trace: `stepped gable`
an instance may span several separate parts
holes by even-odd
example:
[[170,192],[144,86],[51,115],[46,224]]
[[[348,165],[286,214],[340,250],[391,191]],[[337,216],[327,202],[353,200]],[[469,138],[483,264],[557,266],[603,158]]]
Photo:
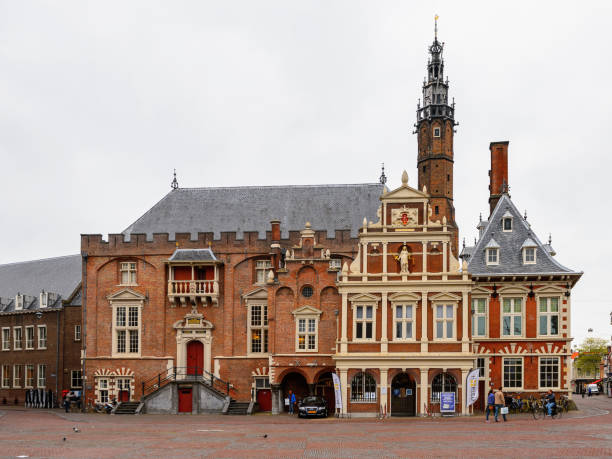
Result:
[[[489,219],[482,235],[474,247],[465,247],[461,256],[468,261],[468,269],[473,276],[484,275],[509,274],[581,274],[558,263],[551,254],[552,248],[542,243],[535,234],[530,225],[522,216],[507,194],[502,195]],[[536,264],[523,264],[522,248],[527,244],[536,247]],[[500,258],[498,265],[486,265],[486,248],[494,245],[498,246]],[[502,231],[502,217],[512,217],[512,231]]]
[[66,256],[22,262],[0,265],[0,313],[13,312],[14,308],[15,297],[18,293],[24,295],[24,311],[39,309],[40,293],[44,291],[60,296],[49,299],[48,308],[61,307],[61,299],[68,299],[80,284],[82,272],[82,259],[80,255]]
[[152,238],[154,233],[168,233],[173,240],[176,233],[190,233],[195,239],[198,232],[213,232],[215,239],[220,239],[222,232],[236,232],[239,239],[245,232],[256,231],[264,239],[271,220],[281,220],[282,238],[288,237],[288,232],[302,230],[306,221],[313,222],[316,230],[327,231],[327,238],[334,238],[336,230],[351,230],[351,237],[356,237],[364,217],[377,222],[376,217],[381,195],[386,189],[381,183],[370,184],[321,185],[267,186],[207,188],[178,188],[171,191],[123,232],[127,241],[131,234],[146,234],[148,239]]

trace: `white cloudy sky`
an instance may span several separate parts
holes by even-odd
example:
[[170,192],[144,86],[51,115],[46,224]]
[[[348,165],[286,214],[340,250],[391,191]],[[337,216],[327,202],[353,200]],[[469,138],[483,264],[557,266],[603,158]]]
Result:
[[455,145],[455,203],[462,236],[472,240],[479,212],[486,213],[490,140],[510,140],[510,180],[512,197],[520,209],[526,209],[534,229],[543,240],[551,232],[559,261],[586,273],[573,292],[572,330],[579,342],[591,326],[597,335],[609,338],[612,303],[607,290],[610,249],[611,91],[608,84],[612,71],[609,28],[610,2],[555,2],[261,1],[98,1],[0,1],[0,165],[2,172],[0,263],[79,252],[79,234],[120,232],[168,191],[173,167],[177,169],[181,186],[208,186],[376,182],[384,160],[392,187],[399,185],[401,172],[405,168],[416,184],[416,139],[411,133],[436,12],[440,15],[440,37],[445,43],[446,70],[457,105],[458,132]]

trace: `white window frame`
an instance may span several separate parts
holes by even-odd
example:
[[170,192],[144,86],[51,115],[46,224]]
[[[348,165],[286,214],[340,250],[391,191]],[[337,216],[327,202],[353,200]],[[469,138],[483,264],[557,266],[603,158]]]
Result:
[[[0,379],[1,379],[0,383],[2,388],[10,388],[11,378],[11,366],[8,364],[3,364],[2,367],[2,373]],[[5,376],[5,369],[6,371],[6,379]]]
[[[393,341],[398,342],[416,342],[416,313],[417,307],[416,303],[410,302],[392,302],[393,328]],[[400,337],[397,336],[397,323],[401,323],[402,334],[406,334],[406,324],[411,323],[411,333],[412,337],[408,338],[404,336]],[[402,318],[397,318],[397,308],[402,307]],[[406,308],[411,307],[411,318],[406,318]]]
[[[515,295],[511,294],[500,296],[500,339],[521,337],[525,337],[525,329],[526,325],[525,321],[526,299],[525,297],[519,294]],[[511,319],[511,334],[508,335],[504,334],[504,315],[508,315],[512,317],[521,317],[521,335],[514,335],[514,325],[515,319]],[[512,300],[511,305],[511,313],[504,313],[504,304],[505,300]],[[521,301],[521,312],[519,313],[514,312],[516,298]]]
[[[295,318],[296,326],[296,352],[318,352],[318,324],[319,320],[317,315],[300,315]],[[304,336],[304,348],[300,350],[300,336]],[[314,336],[314,348],[309,348],[310,344],[310,336]],[[304,330],[300,330],[301,321],[304,321]],[[314,330],[311,330],[310,325],[314,323]]]
[[24,295],[20,294],[17,294],[15,298],[15,309],[16,311],[21,310],[23,310],[24,299]]
[[[40,349],[47,349],[48,336],[47,333],[47,326],[45,325],[38,325],[37,328],[37,344],[38,344],[37,348]],[[44,340],[42,339],[41,334],[41,330],[44,330]]]
[[[21,386],[20,382],[22,375],[23,373],[24,375],[24,369],[23,371],[24,365],[22,364],[14,364],[13,367],[13,388],[20,388]],[[24,382],[25,384],[25,379]]]
[[[9,351],[11,350],[10,341],[11,343],[11,338],[10,327],[3,327],[2,330],[2,351]],[[7,334],[6,332],[8,332],[8,336]]]
[[[267,259],[263,260],[255,260],[255,284],[262,285],[267,283],[268,272],[272,269],[272,265],[271,260]],[[259,279],[261,275],[262,279]]]
[[[524,247],[522,250],[523,260],[523,264],[526,265],[536,264],[537,260],[537,248],[535,247]],[[532,260],[528,260],[528,251],[533,251],[533,258]]]
[[[512,232],[513,230],[513,218],[511,217],[503,217],[502,220],[502,231],[505,232]],[[510,220],[510,229],[506,229],[505,224],[506,221]]]
[[[70,380],[71,384],[70,388],[76,388],[78,389],[83,387],[82,382],[83,382],[82,377],[82,370],[71,370],[71,378]],[[81,385],[75,384],[75,383],[75,379],[81,381]],[[76,375],[78,372],[78,376],[75,377],[75,373]]]
[[[538,296],[536,301],[537,307],[537,333],[538,337],[557,337],[561,335],[561,313],[562,299],[560,296],[552,295],[550,296]],[[547,334],[541,334],[540,323],[542,317],[547,317]],[[553,334],[550,332],[551,328],[551,316],[557,316],[557,333]],[[552,312],[551,307],[552,299],[557,299],[557,312]],[[541,310],[541,300],[546,300],[547,311],[543,312]]]
[[[489,326],[488,321],[489,313],[489,302],[487,296],[472,296],[472,337],[484,338],[488,337],[489,333]],[[484,317],[485,327],[484,334],[477,334],[477,328],[478,322],[476,319],[480,317]],[[476,300],[477,302],[484,301],[484,313],[478,313],[475,304]]]
[[47,308],[48,306],[48,301],[49,297],[48,292],[43,292],[45,291],[41,292],[40,297],[39,304],[40,308]]
[[[123,303],[112,304],[112,356],[129,356],[136,357],[141,355],[142,351],[142,305],[138,303],[121,302]],[[130,344],[132,332],[138,332],[138,352],[130,352]],[[125,332],[125,352],[118,352],[118,336],[121,331]],[[130,315],[130,308],[136,308],[138,324],[137,326],[129,325]],[[117,325],[117,312],[121,308],[125,308],[125,325]]]
[[[267,301],[249,301],[247,304],[248,311],[247,318],[247,350],[249,355],[268,355],[270,347],[269,334],[269,316],[268,318],[269,310]],[[261,332],[261,351],[253,351],[252,332],[258,330]],[[252,320],[253,306],[259,306],[261,318],[260,325],[253,325]]]
[[[562,374],[561,369],[561,359],[557,356],[538,356],[538,387],[540,390],[545,389],[560,389],[561,377]],[[557,386],[541,386],[542,359],[552,359],[556,360],[557,364]]]
[[[120,263],[119,269],[120,279],[120,285],[125,286],[130,286],[137,285],[137,261],[125,261]],[[124,282],[124,273],[127,273],[127,282]]]
[[[28,350],[32,350],[35,348],[34,345],[36,339],[35,332],[35,327],[32,325],[28,326],[25,326],[25,349]],[[30,337],[30,332],[31,334],[31,340]]]
[[[37,367],[37,387],[40,388],[46,388],[46,369],[47,365],[45,364],[38,364]],[[42,385],[41,383],[42,380]]]
[[[352,340],[354,342],[371,342],[376,341],[376,325],[377,307],[377,303],[358,301],[352,303]],[[357,338],[357,322],[364,324],[362,329],[365,335],[366,323],[372,323],[372,338]],[[357,317],[357,311],[359,307],[363,307],[364,314],[362,318],[358,320]],[[372,307],[372,318],[368,319],[365,317],[367,309],[367,307]]]
[[[438,138],[442,137],[441,136],[441,128],[439,127],[434,127],[433,130],[433,137]],[[437,136],[436,134],[437,131]]]
[[74,341],[81,341],[81,326],[80,324],[76,324],[74,327]]
[[[432,304],[433,333],[434,337],[434,341],[455,342],[458,340],[457,333],[457,315],[458,303],[453,301],[437,301]],[[452,319],[453,337],[447,337],[447,323],[449,319],[447,316],[448,306],[452,307],[453,315]],[[438,337],[437,325],[438,321],[443,323],[443,337]],[[442,305],[443,311],[443,316],[441,319],[437,317],[437,307]]]
[[[524,358],[520,356],[510,356],[506,357],[502,357],[502,361],[501,377],[502,381],[502,388],[514,392],[523,390],[525,373],[524,372]],[[520,360],[521,376],[520,386],[506,386],[505,373],[506,361],[510,359]]]
[[[495,265],[499,265],[500,253],[500,249],[496,247],[490,247],[485,250],[486,257],[486,265],[490,265],[488,266]],[[492,254],[495,253],[495,260],[491,260],[491,254]]]
[[[13,328],[13,349],[16,350],[23,350],[23,330],[21,326],[16,326],[14,327]],[[19,336],[19,340],[17,340],[18,334]],[[18,333],[16,332],[19,331]]]
[[[24,367],[24,388],[33,388],[36,377],[35,372],[35,366],[32,364],[25,364]],[[30,370],[31,368],[31,376],[32,374],[31,380],[29,385],[28,383],[28,370]]]
[[[96,384],[97,400],[100,403],[105,403],[110,401],[111,394],[110,387],[110,382],[108,377],[103,377],[101,378],[97,378]],[[102,397],[103,390],[105,393],[105,398]],[[102,382],[104,382],[104,388],[102,383]]]

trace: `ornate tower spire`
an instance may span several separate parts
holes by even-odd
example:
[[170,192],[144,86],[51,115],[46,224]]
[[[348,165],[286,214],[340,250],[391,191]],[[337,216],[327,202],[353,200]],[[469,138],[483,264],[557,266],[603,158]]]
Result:
[[454,129],[457,124],[454,118],[455,106],[454,101],[450,102],[448,94],[449,86],[448,79],[444,80],[444,62],[443,55],[444,43],[438,40],[437,25],[438,16],[435,16],[434,39],[428,50],[430,57],[427,64],[427,75],[422,87],[422,106],[420,100],[417,106],[417,117],[415,125],[415,132],[418,136],[418,189],[426,187],[431,196],[432,219],[441,221],[445,216],[455,235],[453,252],[457,256],[458,244],[458,232],[454,218],[453,191],[453,170],[454,156],[453,145]]
[[385,174],[384,162],[383,164],[382,162],[382,171],[381,175],[379,179],[379,182],[384,185],[386,184],[387,178]]
[[176,169],[174,169],[173,176],[173,180],[171,183],[171,187],[174,191],[175,190],[179,188],[179,186],[176,173]]

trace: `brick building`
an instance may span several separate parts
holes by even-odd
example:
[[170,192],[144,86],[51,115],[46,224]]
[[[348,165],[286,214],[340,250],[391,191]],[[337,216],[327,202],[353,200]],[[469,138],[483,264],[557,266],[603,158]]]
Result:
[[458,231],[454,216],[453,183],[455,107],[448,97],[449,84],[444,78],[443,45],[435,38],[429,50],[431,56],[416,121],[418,186],[410,187],[405,171],[399,189],[387,190],[383,173],[380,184],[181,189],[174,180],[171,192],[119,235],[81,235],[84,296],[83,317],[85,385],[87,401],[143,401],[141,408],[149,412],[195,412],[229,410],[226,396],[277,413],[283,410],[288,389],[301,397],[310,393],[325,395],[333,412],[332,372],[340,376],[343,414],[370,416],[383,413],[409,416],[439,411],[441,393],[454,393],[457,413],[466,414],[465,381],[469,369],[481,367],[481,402],[486,387],[503,385],[510,392],[568,391],[567,364],[570,339],[570,290],[582,275],[559,264],[550,245],[542,244],[511,201],[508,193],[507,142],[491,143],[490,218],[479,223],[480,238],[473,247],[464,247],[459,262]]
[[56,258],[0,265],[0,325],[1,339],[0,362],[0,403],[9,405],[50,406],[61,397],[62,390],[80,390],[82,386],[80,354],[81,342],[81,256],[75,255]]

